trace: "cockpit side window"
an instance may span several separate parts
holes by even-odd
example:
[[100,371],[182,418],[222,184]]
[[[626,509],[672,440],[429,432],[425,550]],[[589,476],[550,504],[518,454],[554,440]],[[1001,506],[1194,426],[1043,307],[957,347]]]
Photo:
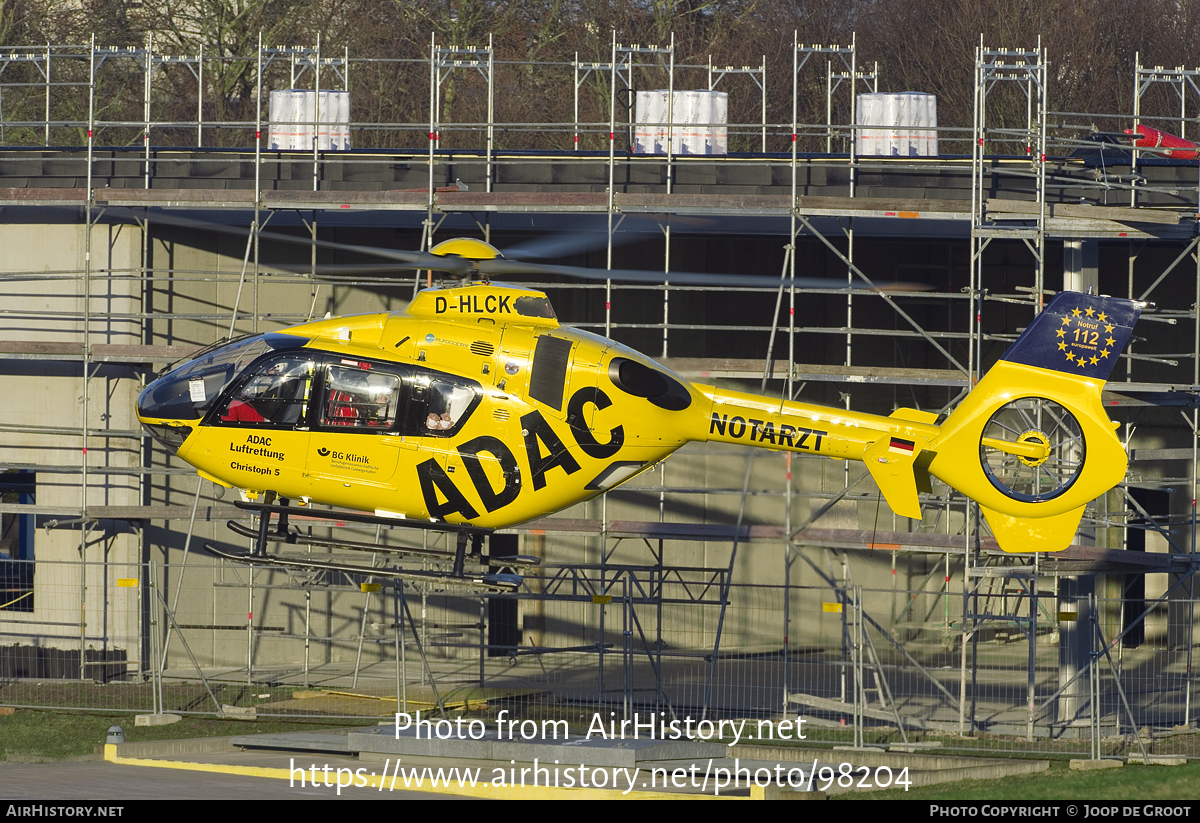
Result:
[[217,415],[218,422],[228,425],[259,425],[271,428],[297,427],[306,423],[315,362],[309,357],[294,355],[263,360],[253,366],[249,375],[225,400]]
[[478,384],[433,372],[419,371],[410,377],[410,400],[408,412],[401,427],[403,434],[414,436],[448,436],[457,432],[466,421],[478,404],[480,394]]
[[471,403],[475,398],[475,392],[469,387],[442,380],[434,380],[430,382],[429,403],[429,411],[426,421],[426,429],[431,430],[447,430],[455,428],[463,418]]
[[320,425],[342,429],[347,427],[383,431],[392,429],[397,419],[401,403],[401,378],[396,374],[373,369],[369,363],[329,365],[326,375],[322,396]]

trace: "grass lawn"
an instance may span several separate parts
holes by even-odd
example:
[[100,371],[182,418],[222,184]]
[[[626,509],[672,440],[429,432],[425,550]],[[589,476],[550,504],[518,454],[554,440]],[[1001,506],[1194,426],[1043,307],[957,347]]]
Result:
[[1090,803],[1105,800],[1170,802],[1200,800],[1200,762],[1192,761],[1183,766],[1127,765],[1120,768],[1091,771],[1071,771],[1065,762],[1054,762],[1049,771],[1039,775],[1016,776],[991,780],[968,780],[911,789],[907,792],[892,790],[847,793],[832,795],[833,799],[846,800],[855,799],[964,800],[994,801],[1015,800],[1073,800]]
[[323,720],[307,722],[283,720],[239,721],[200,716],[186,716],[178,723],[162,726],[135,727],[133,715],[126,713],[117,714],[72,712],[59,710],[17,709],[13,715],[0,715],[0,760],[59,760],[93,754],[96,745],[105,743],[109,726],[118,725],[123,728],[126,742],[230,736],[234,735],[361,727],[371,725],[373,721],[367,718],[355,720]]

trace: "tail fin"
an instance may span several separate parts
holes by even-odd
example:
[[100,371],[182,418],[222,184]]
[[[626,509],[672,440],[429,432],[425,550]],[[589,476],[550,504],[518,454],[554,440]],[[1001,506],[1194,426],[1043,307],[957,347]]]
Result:
[[1065,291],[1054,298],[945,422],[930,449],[938,453],[929,466],[930,473],[979,503],[1002,549],[1009,552],[1056,551],[1069,546],[1087,503],[1122,481],[1128,458],[1101,403],[1101,390],[1127,341],[1145,303]]

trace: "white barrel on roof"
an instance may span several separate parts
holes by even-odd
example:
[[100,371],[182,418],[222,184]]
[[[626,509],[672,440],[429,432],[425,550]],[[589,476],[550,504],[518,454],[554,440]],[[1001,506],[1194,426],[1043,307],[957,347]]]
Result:
[[855,149],[857,154],[867,156],[929,157],[938,155],[937,132],[936,96],[919,92],[858,94],[856,104],[856,128]]
[[635,154],[662,154],[666,153],[665,136],[667,117],[667,102],[668,92],[664,90],[645,90],[636,92],[635,103],[635,122],[633,150]]
[[326,90],[321,90],[310,94],[313,104],[311,120],[314,124],[318,151],[330,151],[330,92]]
[[269,101],[269,119],[268,142],[269,148],[275,150],[297,150],[306,148],[311,149],[311,126],[306,125],[311,120],[306,118],[305,91],[296,89],[271,91]]
[[728,93],[709,90],[682,90],[672,93],[661,90],[637,91],[635,109],[634,154],[667,154],[669,139],[671,153],[675,155],[710,155],[727,153],[728,142],[727,133]]
[[728,94],[724,92],[711,92],[712,110],[712,118],[708,136],[708,144],[709,150],[705,153],[713,155],[724,155],[728,153],[728,134],[727,130],[728,116]]
[[348,150],[350,146],[349,123],[349,96],[347,91],[322,90],[318,92],[300,89],[272,90],[269,99],[268,147],[272,150],[291,150],[312,151],[315,139],[318,150],[327,151]]
[[350,131],[349,127],[350,117],[350,106],[349,91],[332,91],[331,96],[336,100],[336,117],[331,117],[331,121],[337,125],[332,133],[334,141],[333,150],[350,151]]
[[681,129],[679,154],[690,155],[701,155],[706,154],[712,116],[712,105],[711,94],[706,91],[685,91],[681,93],[683,110],[676,115],[677,121],[682,119],[683,125]]

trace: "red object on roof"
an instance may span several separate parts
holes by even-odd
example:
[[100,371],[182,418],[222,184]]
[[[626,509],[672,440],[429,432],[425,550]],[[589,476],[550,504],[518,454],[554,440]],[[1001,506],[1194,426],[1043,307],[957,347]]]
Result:
[[1126,129],[1125,133],[1130,136],[1139,135],[1133,139],[1133,146],[1143,148],[1175,149],[1161,153],[1163,156],[1178,159],[1196,159],[1198,155],[1199,144],[1165,132],[1143,125],[1138,125],[1135,130]]

